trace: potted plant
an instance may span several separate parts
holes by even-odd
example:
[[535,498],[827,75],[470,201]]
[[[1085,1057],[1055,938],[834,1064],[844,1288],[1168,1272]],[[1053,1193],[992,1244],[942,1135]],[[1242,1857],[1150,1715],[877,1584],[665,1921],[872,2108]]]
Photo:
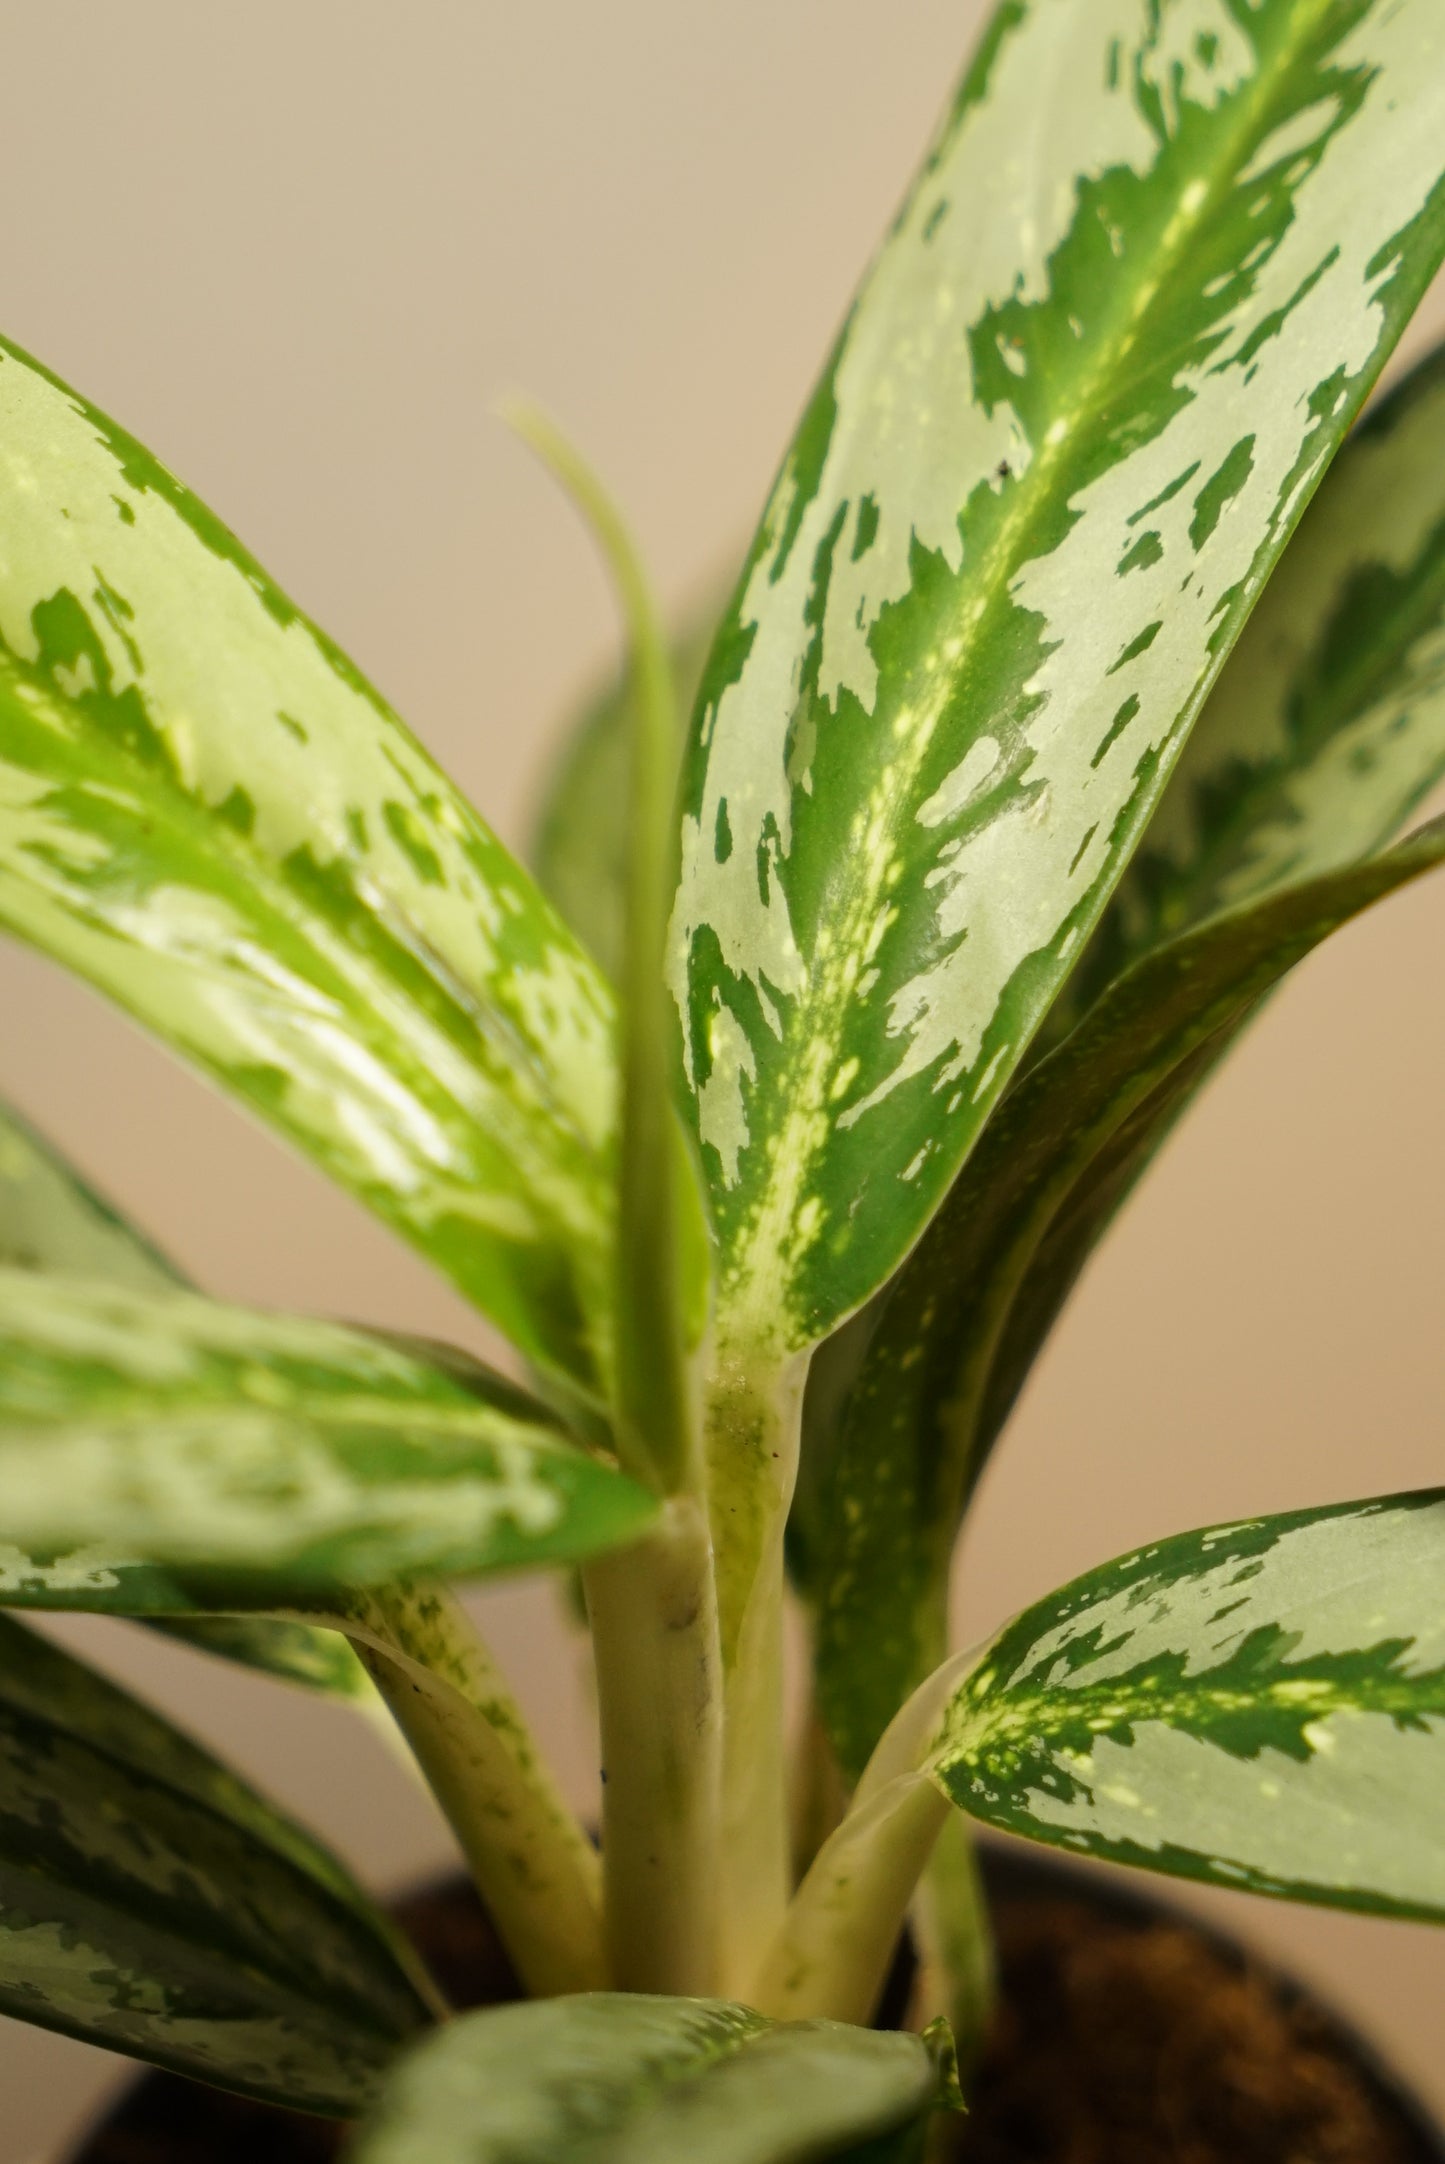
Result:
[[[0,925],[77,971],[309,1154],[445,1272],[517,1347],[525,1383],[444,1347],[206,1300],[14,1117],[0,1148],[0,1601],[133,1617],[315,1688],[385,1703],[452,1824],[522,1996],[456,2019],[415,1946],[321,1847],[166,1721],[11,1616],[0,1682],[0,2007],[260,2101],[352,2121],[360,2160],[663,2155],[689,2140],[738,2160],[913,2151],[953,2137],[955,2038],[969,2084],[991,2022],[992,1945],[970,1828],[1265,1894],[1437,1921],[1445,1916],[1440,1724],[1445,1718],[1445,1490],[1335,1504],[1173,1536],[1080,1577],[963,1653],[946,1644],[948,1562],[987,1452],[1090,1249],[1189,1099],[1286,970],[1333,929],[1440,860],[1445,827],[1397,835],[1445,766],[1445,364],[1430,360],[1348,433],[1445,247],[1445,54],[1429,0],[1249,0],[1217,7],[1006,0],[984,38],[808,405],[704,665],[678,763],[676,673],[628,537],[595,480],[539,415],[517,418],[588,514],[618,581],[632,656],[626,692],[594,716],[555,788],[533,879],[501,846],[366,683],[206,510],[127,435],[10,346],[0,372]],[[579,1569],[596,1666],[605,1787],[600,1853],[569,1813],[448,1580],[563,1565]],[[782,1713],[782,1624],[789,1577],[810,1623],[814,1708],[791,1779]],[[870,2027],[910,1910],[922,1960],[907,2027]]]

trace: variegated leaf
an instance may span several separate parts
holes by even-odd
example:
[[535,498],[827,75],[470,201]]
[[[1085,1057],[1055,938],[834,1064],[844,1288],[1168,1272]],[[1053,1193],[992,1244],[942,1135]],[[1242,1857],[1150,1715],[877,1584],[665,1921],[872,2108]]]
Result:
[[1121,874],[1220,662],[1445,244],[1445,29],[1431,0],[1266,1],[1245,11],[1219,0],[1013,0],[997,14],[918,182],[857,301],[785,465],[738,597],[710,663],[686,772],[684,842],[674,921],[677,997],[722,1252],[725,1341],[783,1352],[816,1339],[894,1269],[944,1193]]
[[496,1378],[486,1399],[394,1348],[338,1326],[232,1309],[185,1294],[141,1295],[95,1282],[0,1272],[0,1602],[138,1611],[174,1608],[177,1580],[198,1607],[259,1606],[328,1586],[365,1584],[418,1572],[469,1574],[570,1560],[628,1542],[651,1522],[658,1506],[648,1492],[570,1442],[531,1399]]
[[[613,982],[620,982],[623,952],[630,730],[635,712],[633,673],[625,667],[605,691],[588,702],[569,727],[559,760],[546,788],[530,854],[538,883],[578,940],[591,952]],[[671,664],[681,717],[691,711],[722,608],[721,597],[686,621],[671,642]]]
[[[143,1291],[178,1289],[184,1281],[159,1252],[107,1202],[90,1190],[77,1172],[12,1109],[0,1104],[0,1266],[94,1278]],[[179,1615],[150,1623],[195,1648],[340,1697],[371,1703],[375,1694],[364,1669],[345,1639],[333,1631],[253,1616],[189,1619]],[[191,1603],[177,1584],[174,1602],[183,1610]]]
[[1036,1840],[1141,1867],[1304,1901],[1445,1922],[1445,1606],[1445,1491],[1432,1491],[1215,1527],[1164,1541],[1087,1574],[1029,1609],[1001,1632],[954,1694],[931,1768],[944,1792],[976,1818]]
[[880,1310],[816,1483],[807,1566],[816,1604],[815,1669],[819,1706],[846,1771],[856,1777],[897,1707],[944,1655],[950,1559],[959,1519],[1010,1400],[999,1402],[999,1363],[1016,1389],[1010,1334],[1056,1271],[1058,1228],[1111,1204],[1121,1158],[1134,1168],[1141,1119],[1150,1140],[1197,1085],[1198,1071],[1300,956],[1360,910],[1445,861],[1444,819],[1379,857],[1284,888],[1260,902],[1218,916],[1147,954],[1113,982],[1063,1044],[1024,1076],[999,1107],[950,1195]]
[[0,2011],[219,2085],[303,2110],[349,2117],[369,2104],[397,2047],[429,2021],[429,1990],[398,1936],[336,1861],[200,1748],[139,1702],[14,1621],[0,1617]]
[[615,1098],[610,997],[602,979],[519,868],[350,664],[285,599],[220,523],[129,437],[11,346],[0,349],[0,924],[72,967],[237,1095],[413,1240],[539,1364],[596,1397],[604,1394],[608,1358]]
[[1391,839],[1445,772],[1445,352],[1432,353],[1369,411],[1332,466],[1227,663],[1108,911],[1049,1025],[1056,1038],[1127,961],[1196,922],[1366,856]]
[[874,2031],[826,2021],[777,2025],[746,2007],[715,2000],[627,1994],[590,1994],[469,2014],[407,2056],[356,2145],[356,2164],[549,2164],[562,2156],[618,2164],[672,2164],[683,2154],[701,2164],[791,2164],[866,2150],[875,2163],[912,2151],[933,2110],[956,2103],[956,2079],[946,2035]]

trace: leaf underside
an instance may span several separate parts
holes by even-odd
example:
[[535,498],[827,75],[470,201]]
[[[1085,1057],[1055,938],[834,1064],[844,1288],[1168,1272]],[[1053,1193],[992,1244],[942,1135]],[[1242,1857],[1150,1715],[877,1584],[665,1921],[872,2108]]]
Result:
[[996,1638],[951,1703],[934,1771],[945,1792],[973,1817],[1039,1841],[1146,1868],[1307,1902],[1445,1922],[1445,1822],[1438,1807],[1445,1775],[1445,1491],[1437,1490],[1217,1527],[1163,1541],[1090,1573],[1027,1610]]
[[1291,528],[1441,253],[1445,72],[1430,63],[1442,30],[1430,1],[1171,9],[1026,0],[999,11],[913,193],[864,286],[788,458],[706,676],[686,766],[684,835],[672,937],[687,1070],[720,1244],[723,1336],[784,1351],[815,1341],[890,1275],[940,1201],[1098,918],[1155,804],[1206,692]]

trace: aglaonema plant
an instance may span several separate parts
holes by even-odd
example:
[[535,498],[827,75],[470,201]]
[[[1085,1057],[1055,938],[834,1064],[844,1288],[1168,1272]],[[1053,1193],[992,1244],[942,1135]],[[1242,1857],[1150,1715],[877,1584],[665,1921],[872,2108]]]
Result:
[[[446,1347],[209,1301],[13,1115],[0,1135],[0,1601],[126,1617],[393,1718],[450,1823],[528,1996],[452,2021],[418,1958],[336,1860],[157,1714],[12,1617],[0,1666],[0,2008],[231,2089],[363,2122],[366,2163],[569,2157],[582,2139],[642,2160],[702,2139],[719,2160],[911,2150],[956,2096],[945,2014],[971,2053],[988,2013],[989,1957],[970,1824],[1174,1874],[1350,1908],[1445,1921],[1445,1490],[1324,1506],[1172,1537],[1086,1574],[961,1655],[947,1645],[949,1560],[980,1471],[1072,1282],[1175,1119],[1285,971],[1329,933],[1445,856],[1445,826],[1400,833],[1445,766],[1445,360],[1429,359],[1351,427],[1445,248],[1445,37],[1433,0],[1008,0],[993,20],[847,319],[717,629],[669,654],[627,536],[588,471],[536,415],[519,422],[584,507],[616,575],[630,637],[625,684],[587,720],[553,786],[533,877],[512,859],[368,685],[196,500],[125,434],[11,346],[0,361],[0,923],[84,977],[363,1199],[445,1273],[517,1348],[519,1382]],[[600,1845],[574,1819],[449,1581],[577,1567],[594,1648],[605,1790]],[[789,1772],[781,1689],[788,1577],[808,1618],[815,1707]],[[867,2027],[909,1911],[927,1956],[914,2031]]]

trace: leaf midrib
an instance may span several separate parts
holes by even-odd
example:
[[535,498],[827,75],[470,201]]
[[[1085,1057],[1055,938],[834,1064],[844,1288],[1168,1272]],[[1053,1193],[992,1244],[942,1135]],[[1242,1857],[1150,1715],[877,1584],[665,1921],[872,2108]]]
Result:
[[[1070,463],[1087,427],[1099,410],[1103,389],[1138,336],[1142,322],[1179,272],[1199,231],[1213,215],[1278,88],[1327,11],[1329,0],[1317,0],[1296,17],[1296,35],[1280,42],[1273,65],[1261,69],[1235,108],[1234,124],[1223,132],[1213,175],[1187,210],[1181,200],[1162,235],[1153,277],[1144,279],[1130,304],[1120,308],[1111,331],[1096,341],[1093,362],[1081,371],[1071,424],[1057,433],[1060,413],[1043,430],[1043,441],[1026,470],[1012,484],[1013,498],[996,535],[980,555],[975,594],[949,667],[952,680],[960,677],[985,643],[1019,566],[1018,550],[1052,510],[1050,490],[1056,474]],[[769,1305],[766,1277],[748,1258],[793,1228],[811,1184],[812,1167],[827,1149],[826,1138],[807,1149],[789,1148],[790,1136],[813,1126],[825,1105],[822,1088],[856,992],[843,982],[831,1003],[820,998],[812,970],[789,1015],[789,1036],[813,1052],[799,1083],[776,1090],[789,1112],[766,1147],[774,1182],[760,1188],[724,1281],[722,1298],[734,1286],[746,1288],[736,1307],[738,1335],[767,1343],[777,1337],[777,1314]],[[939,685],[927,726],[908,733],[905,756],[887,764],[873,804],[882,803],[890,834],[911,805],[944,703],[947,686]],[[887,878],[854,892],[842,925],[829,928],[829,945],[857,953],[887,900]],[[1198,712],[1211,677],[1206,669],[1180,713]],[[749,1325],[747,1291],[761,1279],[763,1313]],[[1186,732],[1175,727],[1176,751]],[[1095,896],[1095,917],[1106,897]],[[1225,657],[1214,655],[1215,673]]]

